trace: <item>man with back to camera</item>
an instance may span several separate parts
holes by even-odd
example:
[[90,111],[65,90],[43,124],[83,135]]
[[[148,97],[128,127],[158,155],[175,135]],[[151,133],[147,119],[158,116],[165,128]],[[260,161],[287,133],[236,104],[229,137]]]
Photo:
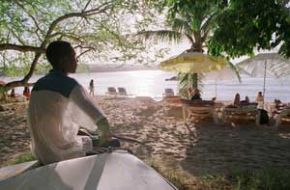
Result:
[[70,43],[63,41],[54,41],[47,47],[46,56],[53,69],[45,76],[39,79],[33,87],[29,105],[28,113],[29,127],[32,139],[32,151],[35,157],[43,164],[47,164],[63,160],[84,156],[93,151],[92,140],[87,136],[77,136],[80,126],[84,127],[90,130],[95,130],[97,125],[100,132],[99,145],[105,144],[111,140],[111,133],[109,124],[107,120],[79,83],[72,78],[68,77],[68,73],[75,73],[77,66],[77,61],[75,56],[75,52]]

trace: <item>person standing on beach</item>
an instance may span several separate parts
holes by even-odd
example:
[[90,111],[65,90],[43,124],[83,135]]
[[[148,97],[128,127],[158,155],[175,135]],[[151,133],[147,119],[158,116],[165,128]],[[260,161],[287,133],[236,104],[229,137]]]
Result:
[[94,96],[94,80],[92,79],[89,84],[89,94],[93,96]]
[[23,92],[23,96],[27,99],[25,100],[29,100],[31,93],[30,95],[30,91],[29,87],[25,86]]
[[12,88],[9,96],[12,98],[16,98],[15,89],[13,87],[13,90]]
[[93,149],[92,140],[87,136],[77,136],[80,126],[90,130],[94,130],[98,129],[100,133],[99,145],[108,143],[111,139],[111,133],[109,124],[106,118],[97,107],[95,103],[77,81],[72,78],[68,77],[68,73],[75,73],[77,66],[77,61],[75,56],[75,52],[70,43],[63,41],[54,41],[47,47],[46,56],[53,69],[45,76],[39,79],[35,84],[32,90],[29,104],[28,115],[29,127],[32,140],[32,151],[35,157],[43,164],[47,164],[73,158],[84,156],[92,153]]
[[258,112],[259,122],[260,125],[269,125],[269,118],[268,113],[264,108],[264,98],[261,91],[259,91],[257,96],[256,99]]
[[261,91],[259,91],[257,97],[256,96],[256,101],[258,105],[257,106],[258,109],[263,109],[264,102],[264,98]]

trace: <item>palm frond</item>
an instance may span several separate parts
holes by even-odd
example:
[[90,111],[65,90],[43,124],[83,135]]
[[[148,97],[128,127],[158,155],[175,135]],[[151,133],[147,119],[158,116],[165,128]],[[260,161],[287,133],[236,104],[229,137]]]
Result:
[[239,82],[241,82],[240,70],[241,69],[237,67],[231,62],[229,61],[227,62],[229,66],[236,74],[238,78]]
[[192,34],[193,32],[193,31],[187,20],[179,18],[177,18],[173,20],[172,21],[171,25],[173,30],[179,32],[179,33],[183,33]]
[[173,41],[177,43],[181,42],[182,36],[184,36],[180,33],[175,31],[167,30],[159,30],[157,31],[145,31],[139,32],[135,35],[138,37],[140,37],[146,40],[151,39],[163,41],[169,41],[169,42]]
[[204,34],[208,32],[206,31],[209,31],[213,26],[214,28],[214,20],[217,18],[218,12],[215,12],[210,15],[204,18],[201,24],[201,28],[200,29]]

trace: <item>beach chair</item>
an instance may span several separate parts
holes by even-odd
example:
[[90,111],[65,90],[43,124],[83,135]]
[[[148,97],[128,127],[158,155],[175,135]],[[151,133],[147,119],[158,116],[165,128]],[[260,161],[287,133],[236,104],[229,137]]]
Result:
[[216,103],[212,101],[203,100],[197,101],[186,100],[182,99],[182,103],[183,117],[185,123],[190,122],[198,123],[199,122],[208,118],[209,119],[214,119],[212,120],[216,123],[218,123],[218,120],[215,118],[217,117],[215,112],[222,105]]
[[278,127],[283,123],[281,122],[285,122],[290,123],[290,107],[287,107],[280,111],[277,111],[277,112],[273,114],[274,123],[274,127]]
[[258,127],[260,124],[260,117],[259,113],[257,109],[257,105],[255,104],[250,104],[248,105],[242,105],[237,107],[232,105],[228,106],[223,108],[222,112],[223,116],[222,115],[223,121],[223,123],[233,123],[233,120],[242,120],[247,121],[251,120],[255,121],[255,123]]
[[106,95],[114,96],[118,96],[116,95],[118,94],[116,89],[114,88],[116,87],[108,87],[107,91],[108,90],[106,93]]
[[122,87],[118,87],[118,95],[123,96],[128,96],[126,89]]
[[173,89],[169,88],[166,88],[164,92],[163,96],[166,97],[174,96],[174,92]]

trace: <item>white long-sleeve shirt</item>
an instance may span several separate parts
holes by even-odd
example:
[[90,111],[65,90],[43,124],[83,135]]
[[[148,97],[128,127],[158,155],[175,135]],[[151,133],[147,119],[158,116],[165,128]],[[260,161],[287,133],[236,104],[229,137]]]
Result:
[[104,117],[97,107],[93,100],[89,97],[83,87],[73,79],[56,71],[51,71],[48,75],[38,80],[34,86],[31,94],[28,113],[29,125],[32,141],[32,153],[44,164],[46,164],[72,158],[83,156],[89,151],[92,150],[92,144],[89,138],[77,136],[79,128],[82,127],[92,130],[97,130],[96,121]]

